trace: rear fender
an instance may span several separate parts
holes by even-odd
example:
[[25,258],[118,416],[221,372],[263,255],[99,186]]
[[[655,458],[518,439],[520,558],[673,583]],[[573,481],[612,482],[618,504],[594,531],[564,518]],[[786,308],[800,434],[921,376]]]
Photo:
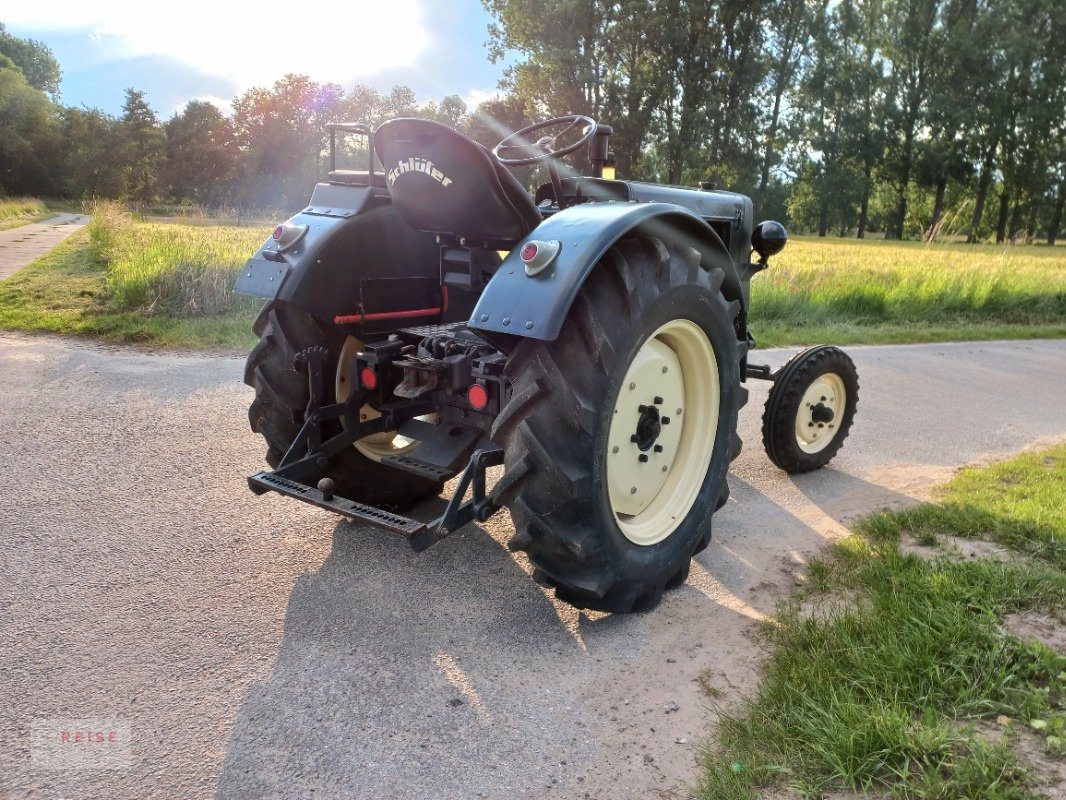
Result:
[[[557,339],[567,314],[586,278],[609,249],[632,231],[654,236],[679,246],[693,247],[701,253],[703,267],[720,268],[726,273],[723,290],[728,299],[744,301],[736,266],[720,238],[706,222],[692,211],[670,203],[633,203],[603,202],[577,205],[550,217],[512,249],[483,292],[468,323],[469,328],[493,334],[505,334],[544,340]],[[532,240],[561,242],[560,252],[550,267],[534,277],[527,276],[520,254],[523,244]]]
[[415,230],[402,221],[387,197],[378,196],[368,187],[319,184],[309,206],[288,221],[293,225],[308,225],[307,233],[290,249],[279,253],[273,239],[269,237],[243,268],[234,288],[235,292],[296,305],[323,321],[332,322],[336,316],[367,312],[437,306],[441,304],[439,271],[440,249],[434,235]]

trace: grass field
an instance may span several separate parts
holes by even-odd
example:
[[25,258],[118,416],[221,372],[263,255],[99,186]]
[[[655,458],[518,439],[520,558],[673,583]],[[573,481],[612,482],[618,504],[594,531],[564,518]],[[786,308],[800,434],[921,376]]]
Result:
[[232,290],[239,269],[269,234],[269,229],[160,223],[152,221],[137,222],[113,204],[100,203],[93,208],[89,230],[92,253],[99,262],[107,265],[107,280],[112,302],[121,310],[137,310],[147,316],[192,317],[212,317],[232,312],[254,310],[262,304],[234,294]]
[[22,225],[48,218],[53,215],[43,202],[35,198],[23,198],[0,198],[0,231],[18,227]]
[[867,241],[807,237],[794,239],[766,270],[753,278],[751,324],[760,346],[786,344],[938,341],[956,339],[1023,338],[1066,335],[1066,248]]
[[[751,325],[760,346],[791,344],[941,341],[961,339],[1057,337],[1066,335],[1066,248],[978,246],[797,238],[753,280]],[[234,295],[231,290],[238,268],[266,236],[270,226],[219,225],[202,218],[178,221],[137,220],[115,203],[100,203],[88,210],[94,215],[88,237],[74,236],[69,245],[0,285],[0,326],[91,335],[116,340],[248,349],[253,341],[250,331],[239,331],[237,320],[250,320],[260,302]],[[85,304],[84,281],[95,281],[91,304]]]
[[[1033,639],[1023,640],[1012,634],[1008,614],[1035,610],[1062,619],[1066,594],[1063,548],[1066,539],[1066,445],[1023,456],[987,469],[964,471],[945,487],[941,503],[872,516],[858,525],[856,534],[836,545],[827,559],[810,563],[807,586],[764,631],[773,648],[757,692],[736,711],[721,717],[716,745],[707,754],[700,798],[754,798],[764,791],[787,786],[798,797],[818,798],[835,789],[869,792],[878,797],[1013,800],[1038,796],[1026,757],[1062,758],[1066,744],[1066,658]],[[1007,545],[1007,558],[963,558],[952,553],[947,536],[985,539]]]
[[232,294],[235,271],[266,237],[264,229],[177,225],[137,222],[111,204],[93,207],[93,222],[51,252],[0,283],[0,328],[75,334],[114,341],[244,352],[255,342],[250,328],[261,302]]

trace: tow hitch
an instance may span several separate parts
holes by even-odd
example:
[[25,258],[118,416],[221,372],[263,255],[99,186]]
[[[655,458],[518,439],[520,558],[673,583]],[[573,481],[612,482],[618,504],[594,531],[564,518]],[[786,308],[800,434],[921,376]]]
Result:
[[[503,464],[503,449],[489,443],[475,449],[460,477],[443,515],[427,524],[383,509],[349,500],[334,493],[334,482],[330,477],[321,478],[315,487],[301,482],[301,478],[319,468],[332,456],[365,436],[391,429],[396,425],[390,413],[372,420],[360,421],[359,411],[365,399],[365,393],[354,388],[345,402],[322,406],[322,366],[329,356],[325,348],[313,347],[296,354],[293,366],[307,373],[310,392],[303,425],[276,470],[255,473],[248,478],[249,488],[257,494],[273,491],[327,510],[351,520],[381,527],[406,538],[414,551],[419,552],[472,521],[485,521],[500,509],[495,494],[486,491],[486,469]],[[323,423],[343,418],[346,425],[340,433],[327,438],[323,435]],[[529,468],[523,461],[515,471],[523,474]]]

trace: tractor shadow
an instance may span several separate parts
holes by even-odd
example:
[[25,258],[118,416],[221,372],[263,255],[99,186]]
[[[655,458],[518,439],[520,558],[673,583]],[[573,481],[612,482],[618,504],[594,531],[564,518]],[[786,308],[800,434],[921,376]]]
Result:
[[[847,506],[840,498],[880,489],[830,469],[817,478],[777,476],[774,490],[732,476],[733,499],[715,518],[715,539],[695,561],[691,576],[651,614],[615,616],[583,613],[558,603],[529,578],[526,567],[503,547],[511,526],[506,514],[467,528],[417,555],[398,537],[345,522],[333,528],[332,550],[318,569],[300,575],[289,597],[280,647],[269,675],[248,689],[231,732],[217,788],[217,797],[478,797],[540,796],[548,785],[569,784],[574,772],[602,766],[605,751],[653,744],[618,735],[617,708],[642,692],[661,717],[662,702],[686,692],[685,708],[707,708],[692,677],[715,667],[729,686],[748,688],[760,655],[751,632],[793,588],[792,577],[835,535],[830,508]],[[641,665],[667,661],[683,664],[677,686],[650,684]],[[416,517],[427,520],[444,510],[443,500],[417,508]],[[693,711],[691,737],[704,735],[707,713]]]

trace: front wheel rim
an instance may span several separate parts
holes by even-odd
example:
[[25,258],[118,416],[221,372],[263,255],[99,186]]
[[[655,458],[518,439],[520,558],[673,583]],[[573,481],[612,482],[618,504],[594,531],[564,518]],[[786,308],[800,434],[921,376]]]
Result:
[[795,424],[796,443],[802,452],[809,454],[821,452],[834,440],[839,430],[846,406],[847,394],[843,379],[835,373],[825,373],[814,380],[804,393],[798,409]]
[[705,481],[715,444],[721,399],[720,377],[714,349],[705,332],[692,320],[676,319],[661,326],[644,342],[629,365],[616,399],[607,438],[606,477],[609,499],[616,524],[629,542],[648,547],[667,538],[680,526],[696,502]]

